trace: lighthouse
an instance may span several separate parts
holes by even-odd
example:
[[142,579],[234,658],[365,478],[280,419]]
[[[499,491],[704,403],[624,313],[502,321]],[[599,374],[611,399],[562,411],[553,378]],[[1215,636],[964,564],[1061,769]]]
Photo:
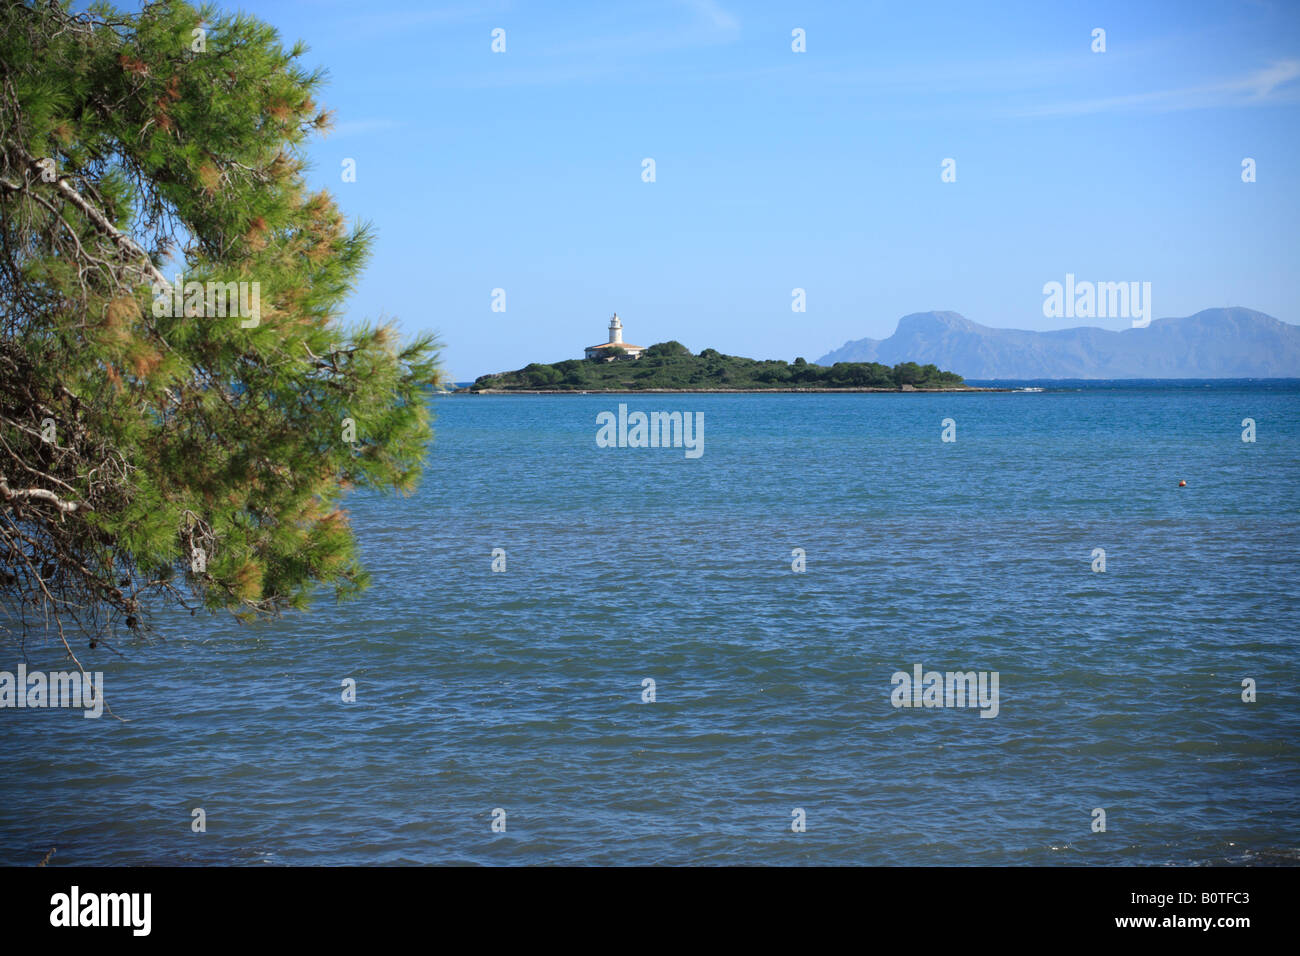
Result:
[[618,314],[614,313],[609,321],[608,330],[608,342],[596,345],[585,348],[585,358],[590,359],[600,359],[611,360],[619,356],[613,350],[621,349],[625,358],[638,359],[644,350],[641,346],[625,343],[623,339],[623,326]]

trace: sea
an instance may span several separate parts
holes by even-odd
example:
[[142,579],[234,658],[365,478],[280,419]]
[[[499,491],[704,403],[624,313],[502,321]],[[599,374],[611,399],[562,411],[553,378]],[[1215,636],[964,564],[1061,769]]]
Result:
[[[75,708],[0,709],[0,863],[8,865],[499,865],[1296,865],[1300,860],[1300,380],[1186,382],[998,382],[1000,393],[451,395],[431,397],[436,433],[420,488],[407,498],[355,492],[346,501],[372,583],[361,598],[341,605],[323,593],[310,611],[250,626],[223,615],[159,610],[140,634],[121,629],[97,649],[76,646],[83,665],[101,673],[110,714],[88,720]],[[620,407],[633,428],[640,412],[680,412],[702,426],[700,451],[596,439]],[[64,670],[68,662],[47,640],[3,648],[0,670]]]

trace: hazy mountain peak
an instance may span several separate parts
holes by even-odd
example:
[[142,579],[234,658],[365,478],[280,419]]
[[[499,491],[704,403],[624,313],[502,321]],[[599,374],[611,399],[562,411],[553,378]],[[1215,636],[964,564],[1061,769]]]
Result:
[[966,318],[959,313],[951,311],[928,311],[915,313],[904,316],[899,320],[896,333],[905,330],[909,330],[939,327],[943,328],[961,328],[965,329],[977,327],[977,324]]
[[893,335],[883,340],[863,339],[850,342],[817,360],[824,365],[840,361],[875,361],[890,365],[905,361],[934,364],[972,379],[1093,378],[1215,378],[1300,377],[1300,328],[1255,310],[1235,306],[1206,309],[1188,317],[1155,319],[1146,327],[1114,330],[1082,326],[1039,332],[980,325],[951,310],[913,313],[901,318]]

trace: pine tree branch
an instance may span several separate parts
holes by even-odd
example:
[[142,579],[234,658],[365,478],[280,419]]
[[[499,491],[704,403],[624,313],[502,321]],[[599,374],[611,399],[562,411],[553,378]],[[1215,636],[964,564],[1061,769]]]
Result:
[[41,488],[14,489],[10,488],[5,477],[0,474],[0,498],[6,501],[12,501],[16,499],[39,500],[51,502],[61,513],[71,513],[84,508],[84,505],[76,502],[65,501],[53,492]]
[[[62,197],[84,214],[99,231],[110,239],[123,251],[139,261],[139,267],[157,283],[166,286],[170,282],[155,265],[147,253],[129,236],[114,226],[105,213],[88,201],[68,182],[67,177],[59,176],[51,183]],[[38,158],[34,157],[19,144],[11,140],[6,140],[6,146],[20,158],[40,181],[44,170]],[[16,186],[6,180],[4,185],[12,190]],[[18,187],[21,191],[31,192],[27,185]]]

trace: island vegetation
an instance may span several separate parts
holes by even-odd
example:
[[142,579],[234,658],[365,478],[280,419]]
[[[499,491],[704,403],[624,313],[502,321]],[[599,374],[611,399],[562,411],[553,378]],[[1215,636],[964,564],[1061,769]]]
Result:
[[466,391],[475,392],[502,390],[533,391],[730,390],[858,390],[965,389],[963,377],[930,364],[902,363],[891,366],[873,362],[840,362],[824,367],[797,357],[792,364],[780,359],[759,360],[724,354],[710,348],[694,355],[677,340],[651,345],[636,361],[617,354],[614,359],[573,359],[551,364],[533,363],[519,370],[480,376]]

